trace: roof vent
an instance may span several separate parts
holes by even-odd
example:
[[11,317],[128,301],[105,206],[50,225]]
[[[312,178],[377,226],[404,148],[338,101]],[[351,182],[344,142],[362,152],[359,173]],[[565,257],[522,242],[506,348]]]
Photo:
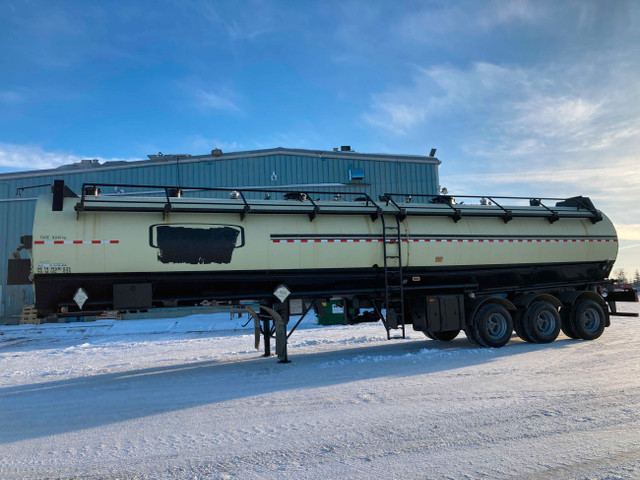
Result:
[[351,146],[344,146],[344,145],[340,147],[340,151],[343,152],[352,152]]
[[83,159],[80,161],[72,164],[64,165],[56,168],[61,169],[66,169],[85,168],[89,168],[98,167],[101,165],[98,159]]
[[222,150],[219,148],[213,148],[215,149],[211,150],[211,155],[215,156],[219,156],[223,154]]

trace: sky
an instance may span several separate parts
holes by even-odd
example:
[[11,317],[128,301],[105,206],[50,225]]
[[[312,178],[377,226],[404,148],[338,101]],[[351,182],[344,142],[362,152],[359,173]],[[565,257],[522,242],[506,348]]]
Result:
[[410,1],[248,1],[162,0],[121,2],[0,0],[0,172],[54,167],[87,158],[131,161],[156,152],[204,154],[217,147],[227,152],[279,147],[329,150],[343,144],[365,153],[427,154],[434,147],[441,162],[440,182],[452,194],[568,197],[585,194],[615,222],[621,244],[617,265],[629,274],[640,268],[640,2],[634,1]]

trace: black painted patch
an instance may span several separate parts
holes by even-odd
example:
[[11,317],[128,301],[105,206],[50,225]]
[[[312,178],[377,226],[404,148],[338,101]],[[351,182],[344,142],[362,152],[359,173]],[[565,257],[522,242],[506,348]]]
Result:
[[[244,233],[242,227],[225,225],[202,225],[198,224],[174,225],[157,224],[150,227],[150,245],[158,250],[158,260],[163,263],[211,264],[209,263],[227,264],[231,262],[234,249],[244,245]],[[237,243],[240,236],[240,244]]]

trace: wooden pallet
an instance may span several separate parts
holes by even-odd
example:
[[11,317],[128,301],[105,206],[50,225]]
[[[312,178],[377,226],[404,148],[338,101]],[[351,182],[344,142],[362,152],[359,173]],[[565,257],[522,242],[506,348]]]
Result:
[[22,313],[20,319],[20,324],[41,324],[41,319],[37,317],[37,311],[35,306],[26,306],[22,308]]

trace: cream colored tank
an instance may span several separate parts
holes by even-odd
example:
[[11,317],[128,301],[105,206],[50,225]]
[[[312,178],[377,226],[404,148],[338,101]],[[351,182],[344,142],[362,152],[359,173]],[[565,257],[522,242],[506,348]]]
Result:
[[[157,212],[94,211],[76,212],[77,198],[65,198],[63,211],[52,212],[50,196],[43,196],[37,202],[33,233],[32,270],[33,274],[91,274],[137,272],[273,271],[278,270],[353,269],[384,265],[382,218],[372,219],[364,203],[317,202],[323,212],[310,221],[308,207],[301,202],[259,201],[251,209],[256,212],[263,208],[288,210],[299,208],[300,214],[282,213],[248,213],[242,220],[237,213],[192,213],[173,211],[164,215]],[[595,224],[588,218],[570,218],[572,209],[566,209],[568,217],[550,224],[543,211],[532,207],[520,207],[521,211],[541,212],[539,216],[528,218],[517,217],[505,224],[496,206],[463,206],[461,221],[455,222],[448,216],[418,215],[422,211],[446,213],[450,207],[443,205],[412,205],[413,212],[401,221],[401,251],[404,267],[445,267],[596,262],[614,262],[619,245],[614,227],[606,215]],[[158,202],[158,198],[130,198],[131,205],[145,208],[146,202]],[[395,225],[395,208],[382,207],[388,225]],[[106,197],[97,204],[108,208],[122,199]],[[362,214],[339,215],[346,205],[351,209],[362,207]],[[189,206],[189,199],[174,199],[175,210]],[[488,217],[471,216],[467,213],[481,211],[496,215]],[[387,233],[388,246],[396,241]]]

